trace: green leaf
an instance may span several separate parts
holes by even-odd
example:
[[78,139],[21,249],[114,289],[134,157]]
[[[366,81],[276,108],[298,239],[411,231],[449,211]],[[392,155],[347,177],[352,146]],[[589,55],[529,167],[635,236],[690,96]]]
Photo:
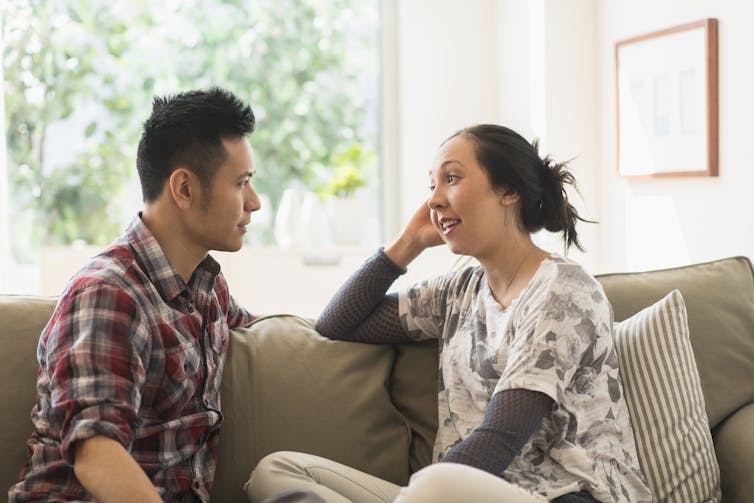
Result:
[[89,138],[96,132],[97,128],[97,124],[94,122],[90,122],[87,126],[85,130],[85,138]]

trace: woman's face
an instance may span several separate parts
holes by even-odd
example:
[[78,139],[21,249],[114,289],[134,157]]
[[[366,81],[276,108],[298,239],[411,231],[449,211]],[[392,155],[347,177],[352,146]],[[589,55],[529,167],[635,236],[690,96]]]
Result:
[[518,194],[506,194],[493,188],[486,170],[478,164],[473,142],[462,136],[456,136],[444,144],[440,149],[429,173],[430,183],[430,196],[428,200],[431,220],[435,228],[441,235],[453,253],[473,256],[479,259],[492,254],[500,244],[501,235],[506,227],[506,219],[510,219],[510,206],[518,200]]

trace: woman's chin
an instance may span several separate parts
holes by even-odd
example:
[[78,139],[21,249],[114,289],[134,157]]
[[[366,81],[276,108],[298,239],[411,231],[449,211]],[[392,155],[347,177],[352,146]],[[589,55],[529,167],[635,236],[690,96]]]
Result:
[[469,255],[468,250],[467,250],[458,243],[445,240],[448,248],[451,253],[458,255]]

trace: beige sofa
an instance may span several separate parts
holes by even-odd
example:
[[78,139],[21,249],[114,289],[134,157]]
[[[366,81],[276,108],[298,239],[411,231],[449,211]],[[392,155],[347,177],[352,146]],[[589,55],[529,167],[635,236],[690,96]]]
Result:
[[[228,502],[244,501],[242,487],[255,463],[265,454],[278,450],[298,450],[330,457],[397,483],[405,483],[410,473],[429,463],[436,422],[436,343],[394,346],[376,346],[325,340],[316,334],[308,321],[287,314],[261,318],[250,327],[233,331],[223,385],[223,428],[213,501]],[[616,320],[622,320],[677,288],[683,293],[688,311],[690,333],[721,473],[724,503],[754,502],[754,294],[754,276],[749,260],[740,257],[660,271],[599,276],[613,305]],[[25,441],[30,431],[29,412],[34,400],[36,339],[54,307],[54,299],[0,295],[0,345],[3,363],[0,367],[0,487],[7,488],[13,483],[25,458]]]

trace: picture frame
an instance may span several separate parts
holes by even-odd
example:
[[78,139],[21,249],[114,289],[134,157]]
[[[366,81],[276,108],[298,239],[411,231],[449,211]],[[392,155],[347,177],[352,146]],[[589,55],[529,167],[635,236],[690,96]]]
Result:
[[699,176],[718,176],[718,40],[717,19],[709,18],[618,41],[615,45],[616,82],[617,167],[619,176],[629,178],[645,178]]

